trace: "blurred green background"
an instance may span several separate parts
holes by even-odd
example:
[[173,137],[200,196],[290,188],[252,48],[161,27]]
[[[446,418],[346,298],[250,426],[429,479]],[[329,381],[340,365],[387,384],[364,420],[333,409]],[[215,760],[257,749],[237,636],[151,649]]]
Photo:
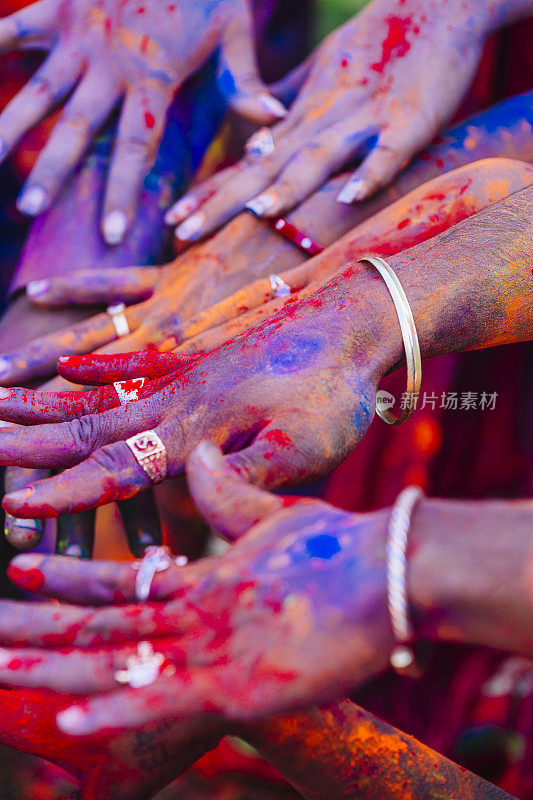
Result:
[[367,0],[317,0],[317,7],[315,31],[315,37],[316,41],[320,40],[332,30],[340,25],[353,16],[366,4]]

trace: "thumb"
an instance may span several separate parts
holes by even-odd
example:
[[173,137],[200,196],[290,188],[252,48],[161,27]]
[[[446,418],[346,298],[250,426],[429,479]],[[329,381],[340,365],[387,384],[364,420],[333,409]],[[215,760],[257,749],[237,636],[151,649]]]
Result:
[[239,7],[238,13],[233,14],[228,21],[222,37],[218,76],[220,89],[232,107],[241,115],[258,124],[267,124],[283,118],[287,112],[282,103],[269,93],[260,76],[256,57],[253,24],[248,2],[243,2]]
[[202,441],[190,455],[186,468],[189,488],[199,511],[209,524],[221,537],[232,541],[238,538],[254,525],[285,506],[284,498],[272,494],[248,483],[244,477],[233,469],[228,460],[216,445],[208,441]]

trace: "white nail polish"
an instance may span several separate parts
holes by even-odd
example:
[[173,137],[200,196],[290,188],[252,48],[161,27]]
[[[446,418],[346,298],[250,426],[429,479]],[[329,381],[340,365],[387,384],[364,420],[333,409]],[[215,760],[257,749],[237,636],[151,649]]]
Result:
[[361,199],[366,193],[366,184],[363,180],[355,178],[357,179],[349,180],[348,182],[342,189],[337,197],[337,201],[341,203],[350,204],[355,201]]
[[38,215],[44,211],[48,204],[48,193],[40,186],[32,186],[22,192],[17,202],[17,208],[23,213],[32,216]]
[[267,93],[264,93],[259,96],[260,103],[266,111],[280,119],[286,116],[288,112],[284,105],[276,98]]
[[58,726],[63,732],[76,735],[91,732],[87,728],[87,714],[79,707],[73,706],[57,714],[56,721]]
[[180,225],[175,232],[176,238],[187,241],[193,241],[201,235],[201,232],[205,222],[204,214],[198,213],[192,216]]
[[257,216],[261,216],[267,212],[276,203],[276,198],[270,194],[267,193],[260,195],[247,203],[245,207]]
[[36,280],[29,283],[26,290],[28,295],[32,297],[39,297],[44,295],[48,293],[50,286],[50,280]]
[[167,211],[164,220],[167,225],[174,225],[180,223],[196,211],[199,206],[198,200],[193,195],[187,195],[182,198]]
[[128,224],[126,215],[121,211],[113,211],[108,214],[103,221],[103,236],[106,243],[113,246],[121,243],[124,237]]

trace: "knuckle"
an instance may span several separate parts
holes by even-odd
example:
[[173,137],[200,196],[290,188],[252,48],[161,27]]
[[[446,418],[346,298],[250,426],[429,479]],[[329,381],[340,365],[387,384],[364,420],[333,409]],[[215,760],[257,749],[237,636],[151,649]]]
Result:
[[68,426],[67,430],[71,437],[76,451],[84,453],[90,452],[97,444],[100,431],[100,427],[97,415],[88,415],[64,424]]
[[91,461],[97,465],[102,470],[112,476],[114,482],[116,482],[117,474],[124,465],[121,462],[119,453],[115,445],[105,445],[91,454]]

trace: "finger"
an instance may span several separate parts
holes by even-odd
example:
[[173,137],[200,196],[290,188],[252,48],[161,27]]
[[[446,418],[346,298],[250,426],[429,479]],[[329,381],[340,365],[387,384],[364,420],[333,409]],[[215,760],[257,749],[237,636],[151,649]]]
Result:
[[[30,427],[13,425],[0,429],[0,461],[1,465],[59,469],[77,464],[100,447],[123,440],[145,429],[147,423],[149,428],[158,423],[164,411],[160,407],[165,398],[159,397],[155,404],[151,398],[96,414],[84,416],[78,419],[58,424],[46,424]],[[70,507],[64,510],[75,512],[83,510]],[[59,479],[60,475],[42,484]],[[101,459],[105,464],[105,453]]]
[[166,121],[166,114],[172,98],[165,92],[138,87],[127,94],[122,111],[109,174],[104,206],[102,229],[104,239],[108,245],[117,245],[123,241],[126,231],[133,220],[138,198],[142,184],[155,159]]
[[148,491],[135,497],[120,501],[118,507],[124,526],[130,550],[136,558],[142,558],[147,547],[160,545],[162,541],[162,536],[158,513],[153,492]]
[[45,199],[41,210],[46,209],[54,199],[70,173],[79,161],[99,128],[107,118],[118,101],[120,94],[120,88],[112,76],[107,77],[95,71],[90,71],[83,79],[65,108],[50,137],[22,190],[19,207],[25,202],[24,198],[30,197],[38,191],[42,192]]
[[26,290],[32,302],[39,306],[56,307],[76,305],[114,304],[119,302],[132,303],[146,300],[153,294],[153,290],[161,275],[161,268],[151,267],[128,268],[76,271],[67,276],[34,281],[28,284]]
[[[277,420],[271,423],[256,436],[251,445],[235,453],[227,454],[226,459],[227,467],[233,470],[248,483],[272,489],[285,485],[302,483],[302,475],[307,481],[313,477],[312,464],[316,457],[314,436],[311,428],[305,439],[297,431],[293,431],[294,421]],[[309,420],[308,425],[303,427],[306,431],[313,423]]]
[[[126,442],[116,439],[126,439],[142,430],[154,430],[161,412],[158,408],[151,421],[145,412],[142,424],[136,414],[121,420],[120,433],[114,428],[107,431],[107,436],[102,435],[103,429],[108,427],[110,421],[95,424],[99,429],[98,434],[88,433],[83,442],[77,440],[73,447],[58,455],[57,448],[53,452],[49,438],[42,453],[30,455],[28,442],[24,446],[25,455],[9,456],[10,460],[39,461],[81,462],[58,475],[31,485],[22,491],[5,495],[2,504],[5,510],[20,517],[38,517],[49,518],[68,513],[77,513],[116,501],[129,498],[151,487],[151,478],[138,463]],[[174,477],[183,465],[184,459],[180,430],[161,430],[163,442],[175,439],[175,444],[167,449],[168,461],[167,477]],[[86,425],[94,430],[94,423],[83,423],[91,417],[85,417],[63,425],[74,426],[74,438],[78,437],[81,423],[81,430]],[[115,443],[95,448],[94,440],[106,438]],[[108,417],[114,413],[109,411],[94,417]],[[40,426],[45,429],[58,429],[62,426]],[[83,450],[91,454],[81,461]],[[48,430],[47,436],[54,435]]]
[[[51,334],[37,338],[28,344],[1,357],[2,375],[2,384],[6,386],[23,383],[38,378],[43,378],[56,373],[56,365],[59,357],[66,354],[87,354],[117,338],[117,333],[112,320],[108,314],[100,314],[87,320]],[[139,305],[125,310],[124,314],[131,330],[135,330],[138,324],[139,315],[143,314],[143,305]]]
[[109,384],[118,381],[146,377],[151,380],[164,376],[171,372],[190,367],[198,360],[191,357],[180,357],[170,353],[164,353],[151,349],[147,349],[137,352],[124,352],[116,354],[98,354],[75,356],[62,356],[58,361],[58,371],[61,376],[75,383],[86,384]]
[[[175,232],[175,236],[182,241],[190,242],[195,241],[209,234],[242,211],[248,201],[272,184],[288,159],[297,148],[295,137],[287,137],[282,143],[278,144],[273,152],[247,164],[245,169],[240,170],[224,184],[216,194],[205,202],[199,210],[179,225]],[[274,128],[273,133],[275,139],[276,133]]]
[[[38,554],[27,554],[13,558],[8,569],[8,576],[13,583],[23,589],[28,590],[28,586],[39,586],[39,593],[71,603],[89,606],[100,606],[138,603],[135,588],[139,564],[98,561],[70,560],[60,556],[49,556]],[[124,608],[108,608],[97,612],[85,609],[61,609],[66,612],[58,619],[54,618],[51,606],[45,606],[38,625],[39,639],[34,639],[32,629],[27,630],[28,639],[15,638],[39,612],[32,613],[20,604],[15,604],[19,619],[10,626],[7,617],[1,632],[2,641],[34,643],[41,642],[43,635],[58,634],[61,629],[68,638],[60,639],[63,644],[74,643],[73,634],[77,623],[82,618],[93,636],[104,634],[104,622],[112,633],[112,624],[120,620],[120,635],[123,640],[136,631],[134,616],[141,616],[140,624],[145,625],[153,624],[153,615],[158,610],[156,606],[150,605],[146,614],[142,614],[143,605],[129,605]],[[150,588],[149,601],[171,600],[176,595],[183,595],[185,590],[195,587],[211,561],[203,558],[201,563],[186,566],[173,560],[166,570],[155,573]],[[123,627],[129,618],[129,627]],[[88,646],[86,636],[83,646]],[[74,635],[81,633],[79,628]]]
[[[7,540],[12,546],[21,551],[34,549],[41,541],[44,534],[44,520],[16,518],[6,513],[4,532]],[[23,489],[30,483],[47,477],[50,473],[45,470],[32,470],[14,467],[5,469],[4,480],[4,487],[6,493]]]
[[152,721],[176,720],[204,713],[216,712],[220,710],[215,698],[220,694],[216,687],[217,674],[208,668],[197,668],[193,670],[177,670],[174,676],[161,678],[148,687],[136,689],[126,688],[91,699],[83,706],[73,706],[57,715],[57,725],[63,732],[73,736],[81,736],[116,727],[131,729],[139,728]]
[[211,442],[203,441],[193,451],[187,463],[187,473],[188,483],[192,496],[199,511],[211,527],[225,539],[232,541],[244,534],[249,528],[286,505],[284,498],[272,494],[249,484],[243,476],[233,470],[219,448]]
[[199,357],[246,330],[250,327],[261,322],[281,309],[285,305],[300,295],[296,294],[288,297],[272,300],[235,318],[196,335],[177,347],[174,353],[178,355],[186,355]]
[[405,146],[390,146],[382,138],[361,164],[352,174],[349,180],[338,195],[339,202],[349,204],[369,198],[380,189],[388,185],[396,175],[406,164],[413,151]]
[[82,514],[68,515],[63,515],[58,519],[57,526],[56,552],[58,555],[81,559],[91,559],[93,551],[95,532],[95,510],[90,510]]
[[36,425],[40,423],[61,423],[88,415],[99,413],[149,397],[160,388],[159,382],[146,381],[145,377],[117,382],[109,386],[103,386],[95,390],[85,391],[46,392],[24,388],[0,389],[0,414],[4,420],[25,425]]
[[[46,689],[57,692],[77,694],[90,694],[113,690],[117,687],[116,672],[126,669],[130,658],[137,655],[137,646],[132,644],[114,648],[83,650],[75,649],[70,652],[60,652],[41,649],[25,648],[0,649],[0,684],[21,687]],[[183,656],[173,640],[157,639],[157,651],[173,663],[182,665]]]
[[287,112],[282,103],[268,92],[260,77],[255,51],[254,24],[248,2],[239,3],[238,12],[232,14],[226,25],[222,39],[219,66],[219,84],[223,93],[236,111],[245,117],[259,124],[264,124],[283,118]]
[[[27,131],[40,121],[71,89],[78,78],[80,67],[78,59],[61,51],[54,51],[35,73],[24,88],[13,98],[0,115],[0,139],[2,156],[6,155]],[[39,187],[34,186],[32,193],[28,192],[20,197],[17,204],[20,211],[33,215],[41,212],[46,206],[46,196],[43,190],[38,191]]]
[[51,42],[54,37],[53,30],[57,12],[57,0],[41,0],[30,5],[11,15],[0,20],[0,52],[5,52],[19,48],[42,47],[50,46]]
[[219,171],[199,184],[191,190],[173,205],[167,212],[165,216],[165,223],[168,225],[174,225],[183,221],[195,212],[209,199],[227,182],[233,177],[242,171],[244,167],[244,162],[239,162],[238,164]]
[[301,148],[291,159],[280,175],[277,181],[264,192],[247,203],[247,208],[258,216],[275,217],[292,208],[306,198],[326,182],[331,175],[340,169],[356,155],[370,135],[369,129],[353,135],[348,124],[344,121],[342,124],[333,126],[315,137]]

